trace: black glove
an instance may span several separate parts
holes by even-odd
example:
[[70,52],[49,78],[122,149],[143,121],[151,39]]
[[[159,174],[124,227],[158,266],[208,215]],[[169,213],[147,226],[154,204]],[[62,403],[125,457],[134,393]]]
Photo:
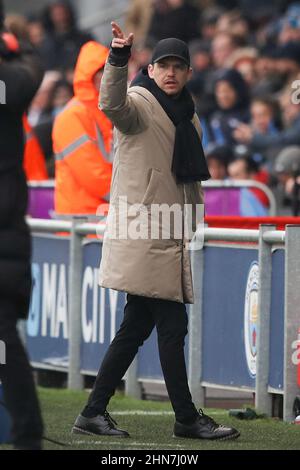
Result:
[[128,62],[131,55],[131,47],[133,46],[125,46],[122,48],[113,48],[111,45],[108,60],[109,64],[110,64],[117,67],[124,67]]

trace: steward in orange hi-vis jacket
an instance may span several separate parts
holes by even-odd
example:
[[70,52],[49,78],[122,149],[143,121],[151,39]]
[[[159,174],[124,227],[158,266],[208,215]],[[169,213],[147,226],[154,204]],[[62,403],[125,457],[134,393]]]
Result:
[[109,199],[109,195],[112,172],[112,163],[108,161],[112,143],[112,125],[110,121],[98,107],[99,90],[102,73],[108,54],[108,49],[96,42],[90,41],[82,47],[76,66],[74,78],[74,97],[57,117],[54,124],[53,133],[53,146],[55,154],[55,179],[56,183],[55,194],[55,211],[60,214],[96,214],[99,204],[106,204]]
[[48,179],[48,175],[47,170],[44,154],[39,142],[33,130],[28,121],[26,114],[23,114],[23,127],[25,139],[24,158],[23,163],[23,167],[28,181],[35,180],[35,181],[46,180]]

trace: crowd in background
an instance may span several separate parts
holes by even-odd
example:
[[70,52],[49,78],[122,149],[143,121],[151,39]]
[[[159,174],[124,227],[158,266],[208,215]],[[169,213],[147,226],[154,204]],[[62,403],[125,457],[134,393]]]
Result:
[[[135,42],[129,66],[129,78],[133,79],[139,69],[150,62],[152,49],[158,40],[168,37],[176,37],[189,43],[193,72],[188,87],[194,99],[203,130],[203,144],[206,154],[212,179],[253,179],[282,190],[281,202],[289,204],[294,196],[300,171],[300,3],[281,0],[189,0],[130,0],[125,19],[125,30],[135,34]],[[54,177],[55,170],[51,136],[54,119],[73,95],[73,77],[75,64],[82,45],[93,38],[92,33],[78,29],[75,12],[67,1],[54,1],[41,14],[24,16],[8,15],[5,25],[19,37],[29,40],[38,52],[46,71],[43,82],[30,107],[28,118],[37,135],[46,157],[49,176]],[[255,195],[264,208],[269,203],[263,193],[256,191]]]

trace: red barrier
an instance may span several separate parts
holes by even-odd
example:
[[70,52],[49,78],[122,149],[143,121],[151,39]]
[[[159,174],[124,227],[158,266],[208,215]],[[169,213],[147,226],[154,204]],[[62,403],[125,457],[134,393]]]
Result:
[[250,217],[228,216],[206,216],[205,221],[210,228],[218,227],[219,228],[230,228],[253,229],[258,229],[261,224],[272,224],[276,226],[278,230],[284,230],[287,224],[293,224],[300,225],[300,217]]

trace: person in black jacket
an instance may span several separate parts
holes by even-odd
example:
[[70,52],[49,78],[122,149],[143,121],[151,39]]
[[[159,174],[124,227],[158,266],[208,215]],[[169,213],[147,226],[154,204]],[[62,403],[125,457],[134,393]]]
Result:
[[79,30],[77,25],[75,13],[69,0],[53,0],[46,8],[43,15],[43,23],[46,33],[45,38],[39,48],[39,54],[43,61],[46,70],[61,70],[63,71],[75,68],[77,60],[81,47],[87,42],[94,39],[92,35],[88,32]]
[[239,72],[233,69],[224,69],[219,72],[216,78],[214,92],[217,105],[217,110],[211,115],[209,124],[213,138],[212,140],[219,145],[235,145],[234,131],[240,124],[249,122],[250,118],[250,113],[249,109],[250,101],[249,87]]
[[4,342],[6,349],[6,365],[0,365],[0,377],[3,387],[5,404],[12,418],[12,439],[16,449],[40,449],[43,430],[42,420],[30,365],[16,328],[18,319],[27,317],[31,290],[31,268],[30,264],[31,248],[30,233],[24,218],[27,207],[27,187],[23,167],[24,140],[22,118],[42,80],[43,72],[31,49],[22,48],[14,37],[3,32],[3,13],[2,4],[0,0],[0,82],[2,92],[0,102],[0,241],[0,339]]

